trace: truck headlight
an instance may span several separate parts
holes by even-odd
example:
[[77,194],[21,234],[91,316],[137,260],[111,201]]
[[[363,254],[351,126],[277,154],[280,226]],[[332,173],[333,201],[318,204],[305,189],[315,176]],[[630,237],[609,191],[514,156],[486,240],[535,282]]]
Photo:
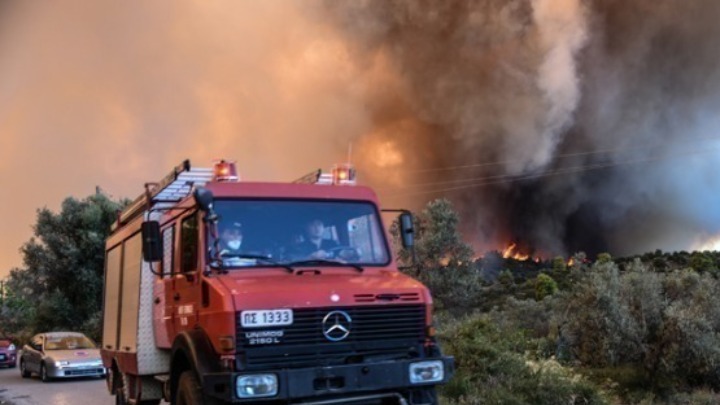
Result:
[[442,381],[444,378],[444,366],[442,361],[427,361],[423,362],[419,362],[410,364],[409,369],[409,373],[410,383],[415,384],[438,382]]
[[273,374],[263,374],[259,375],[246,375],[237,377],[236,384],[236,390],[238,398],[247,398],[270,397],[277,395],[278,389],[277,376]]

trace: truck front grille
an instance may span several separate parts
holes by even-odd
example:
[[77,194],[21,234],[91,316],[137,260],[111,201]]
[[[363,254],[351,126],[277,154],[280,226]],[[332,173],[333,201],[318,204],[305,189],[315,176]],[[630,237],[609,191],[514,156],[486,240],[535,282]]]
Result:
[[[320,365],[345,364],[373,359],[411,357],[420,355],[425,337],[426,310],[424,305],[375,305],[339,308],[319,308],[294,310],[294,320],[292,325],[268,328],[242,328],[239,313],[237,320],[237,347],[241,353],[242,367],[249,369],[272,368],[287,368]],[[331,341],[323,333],[323,320],[332,311],[342,311],[352,319],[350,331],[346,338],[339,341]],[[265,340],[251,339],[255,332],[275,332],[267,334],[275,337]],[[278,336],[278,332],[282,332],[282,336]]]

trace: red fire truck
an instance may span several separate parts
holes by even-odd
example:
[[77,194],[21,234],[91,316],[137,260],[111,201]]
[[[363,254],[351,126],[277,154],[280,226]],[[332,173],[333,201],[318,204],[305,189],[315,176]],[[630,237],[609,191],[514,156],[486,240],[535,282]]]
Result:
[[[370,188],[355,186],[355,170],[349,165],[337,165],[329,175],[319,171],[292,183],[259,183],[239,181],[233,162],[218,161],[212,169],[194,168],[186,160],[158,183],[146,183],[144,193],[120,213],[106,244],[102,359],[109,372],[106,385],[118,404],[157,404],[164,400],[174,404],[254,403],[263,404],[436,404],[435,386],[447,382],[453,371],[453,358],[442,355],[433,333],[430,292],[422,284],[400,272],[391,253],[376,196]],[[405,248],[413,247],[412,216],[398,210],[400,231]]]

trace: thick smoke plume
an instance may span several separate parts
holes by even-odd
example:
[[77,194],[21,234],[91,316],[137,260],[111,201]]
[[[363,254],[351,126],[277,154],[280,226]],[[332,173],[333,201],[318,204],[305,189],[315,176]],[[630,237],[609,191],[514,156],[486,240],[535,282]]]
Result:
[[713,0],[491,0],[223,1],[207,2],[129,1],[113,3],[86,0],[14,2],[0,0],[0,188],[0,275],[19,262],[16,251],[29,236],[36,207],[56,208],[64,197],[88,195],[98,185],[117,197],[136,197],[144,182],[156,179],[185,157],[202,166],[217,157],[237,158],[244,179],[288,180],[346,158],[350,143],[363,182],[376,187],[386,205],[419,208],[430,198],[449,197],[461,207],[465,236],[481,250],[499,248],[511,241],[545,254],[607,250],[620,254],[658,248],[679,250],[704,241],[720,231],[720,198],[716,173],[720,76],[720,4]]
[[373,61],[381,60],[398,82],[375,95],[369,104],[375,116],[375,131],[368,135],[379,149],[391,147],[404,151],[395,161],[397,170],[406,172],[386,194],[404,202],[446,195],[459,203],[466,222],[465,233],[479,248],[497,248],[500,243],[518,242],[525,250],[543,254],[569,253],[578,250],[624,254],[653,249],[686,249],[720,229],[720,194],[715,173],[719,158],[717,124],[720,48],[716,19],[720,16],[720,5],[711,1],[528,0],[492,1],[367,1],[351,3],[327,2],[339,30],[353,44],[356,66],[376,67]]

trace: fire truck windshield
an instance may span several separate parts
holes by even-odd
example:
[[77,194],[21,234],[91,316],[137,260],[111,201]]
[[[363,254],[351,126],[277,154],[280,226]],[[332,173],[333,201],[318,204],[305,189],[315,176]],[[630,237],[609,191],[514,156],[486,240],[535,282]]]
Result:
[[362,266],[383,266],[389,263],[390,257],[384,232],[375,206],[368,202],[299,200],[236,200],[220,199],[215,201],[215,210],[219,216],[218,229],[218,244],[208,234],[210,256],[221,260],[224,267],[236,267],[284,265],[300,263],[312,263],[319,266],[348,265],[355,267]]

